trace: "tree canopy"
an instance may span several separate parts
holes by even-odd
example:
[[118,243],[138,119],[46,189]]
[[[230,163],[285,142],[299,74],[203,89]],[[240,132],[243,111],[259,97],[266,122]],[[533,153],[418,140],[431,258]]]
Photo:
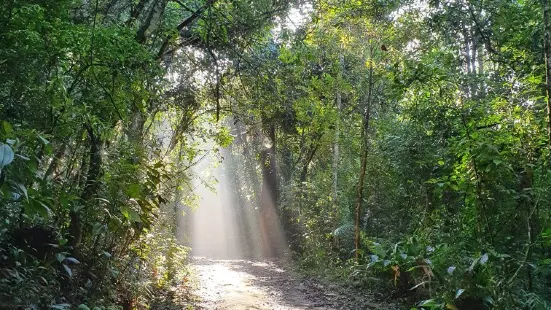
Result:
[[[0,285],[0,308],[97,309],[155,307],[170,288],[187,278],[188,243],[182,237],[182,210],[195,204],[192,168],[209,152],[215,152],[225,168],[238,218],[255,218],[261,228],[260,237],[249,234],[242,220],[241,242],[259,246],[264,257],[287,253],[301,268],[381,292],[388,298],[405,298],[406,305],[419,309],[549,309],[551,305],[551,90],[551,7],[549,0],[483,1],[459,0],[324,0],[314,1],[246,0],[10,0],[0,3]],[[205,149],[205,141],[213,141],[215,146]]]

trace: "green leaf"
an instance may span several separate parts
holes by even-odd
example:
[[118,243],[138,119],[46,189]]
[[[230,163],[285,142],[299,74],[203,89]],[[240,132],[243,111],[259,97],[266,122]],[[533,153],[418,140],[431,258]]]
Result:
[[483,265],[488,261],[488,257],[489,258],[487,253],[485,253],[485,254],[481,256],[479,261],[481,265]]
[[487,296],[483,298],[483,301],[487,304],[493,305],[494,303],[494,301],[492,297],[491,296]]
[[478,263],[480,258],[476,258],[478,259],[474,259],[472,263],[467,270],[468,271],[470,272],[474,270],[475,267]]
[[68,265],[66,264],[64,264],[62,265],[64,269],[69,276],[70,277],[72,277],[72,271]]
[[26,200],[29,201],[28,193],[26,188],[23,184],[19,183],[15,183],[14,185],[16,190],[18,190],[17,193],[18,193],[25,196]]
[[418,305],[423,307],[427,307],[436,306],[440,304],[435,300],[433,299],[427,299],[429,300],[425,300],[419,303]]
[[128,184],[125,190],[126,194],[131,198],[138,198],[140,195],[141,189],[141,185],[139,184],[134,183],[134,184]]
[[39,140],[45,145],[49,145],[50,143],[49,141],[42,136],[40,135],[38,135]]
[[42,201],[34,200],[34,204],[35,204],[39,205],[35,208],[37,212],[37,213],[43,217],[48,217],[52,215],[52,212],[50,208],[44,203]]
[[5,121],[2,121],[2,126],[3,132],[5,136],[11,136],[11,135],[13,132],[13,128],[11,124]]
[[141,222],[141,219],[138,212],[135,210],[127,206],[123,206],[122,208],[121,206],[121,212],[124,217],[131,221],[136,222]]
[[20,154],[15,154],[15,156],[18,156],[16,157],[23,159],[21,160],[30,161],[30,158],[27,157]]
[[61,263],[62,262],[66,259],[66,255],[63,253],[56,253],[56,255],[55,255],[57,260]]
[[14,153],[12,149],[9,145],[2,143],[0,143],[0,169],[1,169],[8,165],[13,161],[14,157]]
[[76,258],[72,257],[66,257],[65,260],[66,262],[70,262],[74,264],[80,264],[80,260],[79,262]]

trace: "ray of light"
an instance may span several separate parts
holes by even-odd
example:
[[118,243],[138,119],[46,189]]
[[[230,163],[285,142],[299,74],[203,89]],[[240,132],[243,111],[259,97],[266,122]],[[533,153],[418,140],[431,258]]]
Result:
[[[221,259],[271,257],[282,257],[287,248],[276,204],[272,195],[266,195],[268,181],[261,179],[265,176],[256,169],[262,169],[262,163],[251,169],[235,169],[245,165],[245,156],[231,156],[230,149],[222,150],[224,160],[218,167],[212,168],[219,159],[216,155],[207,155],[193,170],[198,177],[194,182],[195,194],[201,197],[197,209],[188,213],[189,218],[186,222],[190,227],[191,246],[193,255]],[[248,188],[249,192],[254,187],[262,193],[251,193],[261,199],[245,199],[237,195],[238,189]],[[209,176],[218,180],[211,190],[206,184]],[[250,182],[258,182],[262,186],[251,186]]]

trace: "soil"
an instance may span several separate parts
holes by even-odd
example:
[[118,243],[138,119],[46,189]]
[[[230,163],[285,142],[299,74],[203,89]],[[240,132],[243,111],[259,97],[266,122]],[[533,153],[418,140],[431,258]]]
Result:
[[362,291],[353,291],[347,290],[336,284],[326,283],[318,279],[309,278],[302,276],[288,268],[284,262],[273,260],[252,261],[248,260],[224,260],[201,258],[193,258],[193,266],[198,282],[198,286],[195,292],[196,300],[194,308],[201,309],[235,310],[254,309],[266,310],[277,309],[285,310],[296,309],[316,309],[320,310],[355,309],[383,309],[387,310],[402,309],[399,305],[377,301],[374,296]]

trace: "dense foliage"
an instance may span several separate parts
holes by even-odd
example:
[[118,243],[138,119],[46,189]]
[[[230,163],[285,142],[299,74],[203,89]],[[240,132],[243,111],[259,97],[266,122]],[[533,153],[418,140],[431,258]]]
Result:
[[455,0],[286,1],[172,0],[7,0],[0,7],[0,309],[141,308],[172,299],[169,288],[187,282],[186,256],[189,249],[176,239],[181,206],[193,202],[190,168],[202,158],[201,141],[213,140],[224,158],[234,204],[241,207],[238,216],[260,222],[260,236],[253,236],[246,220],[239,229],[250,246],[247,252],[271,256],[285,251],[276,231],[281,224],[290,252],[303,268],[383,291],[388,298],[407,297],[411,306],[426,309],[551,309],[551,165],[551,10],[549,0],[487,1]]
[[228,99],[242,103],[233,109],[255,115],[255,120],[260,120],[277,154],[279,209],[291,247],[304,266],[375,288],[386,287],[388,296],[408,296],[417,307],[436,309],[549,309],[551,305],[550,217],[549,114],[548,106],[550,90],[546,80],[549,27],[547,1],[328,1],[314,2],[304,26],[271,34],[264,45],[248,52],[249,64],[238,69],[242,75],[232,82],[236,90],[227,93]]
[[221,109],[212,100],[220,94],[211,94],[220,77],[218,58],[229,57],[246,46],[273,21],[275,15],[285,11],[286,4],[275,1],[194,1],[142,0],[138,1],[84,0],[8,0],[0,3],[0,188],[0,309],[100,309],[112,307],[130,309],[154,305],[170,297],[168,287],[186,280],[185,258],[188,250],[176,241],[176,217],[190,193],[188,168],[202,155],[193,139],[208,136],[224,147],[231,139],[221,127],[204,126],[214,122]]

